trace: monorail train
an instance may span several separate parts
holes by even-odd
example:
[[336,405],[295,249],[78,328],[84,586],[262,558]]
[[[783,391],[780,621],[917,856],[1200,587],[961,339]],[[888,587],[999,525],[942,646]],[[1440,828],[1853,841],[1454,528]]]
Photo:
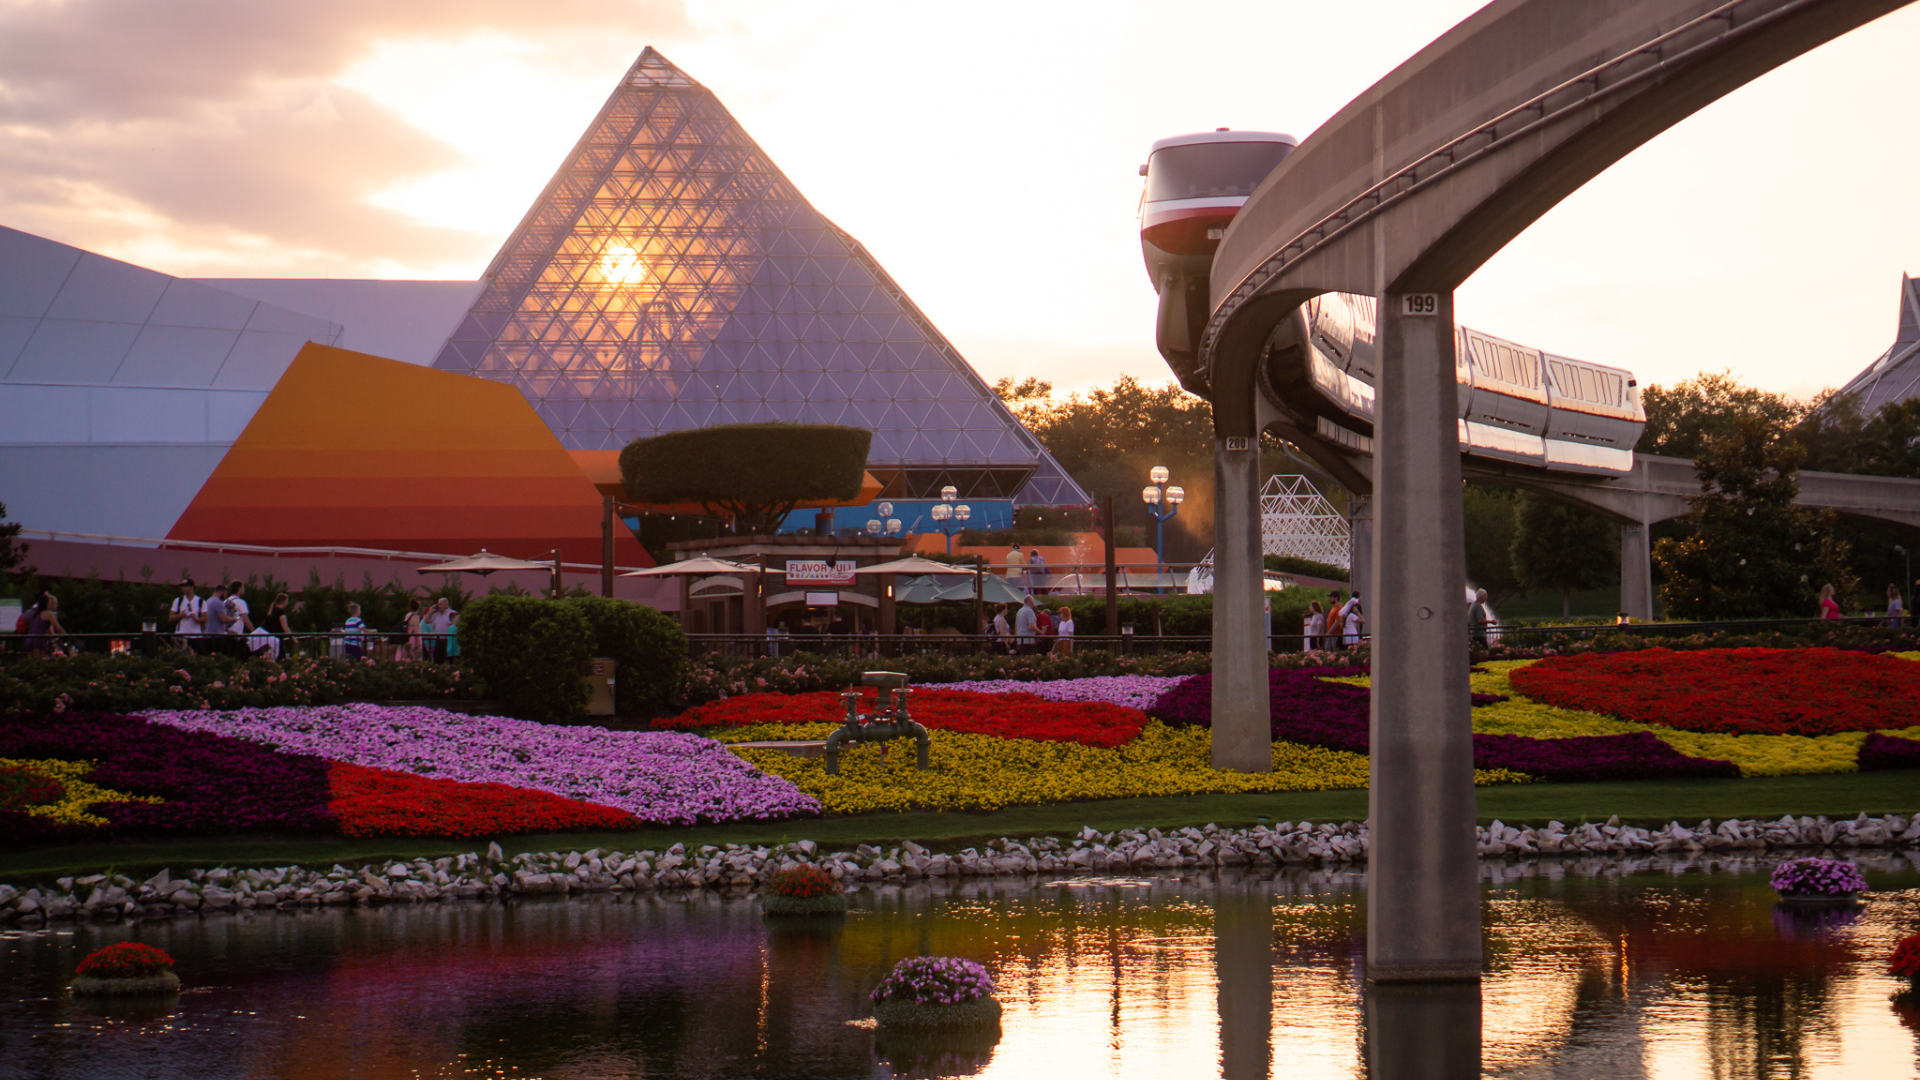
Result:
[[[1620,475],[1632,470],[1632,449],[1646,423],[1636,383],[1630,371],[1558,356],[1463,327],[1455,329],[1461,451],[1480,458],[1578,473]],[[1209,305],[1208,288],[1212,259],[1227,226],[1254,189],[1298,144],[1287,134],[1222,130],[1157,140],[1141,173],[1147,178],[1140,206],[1142,248],[1149,275],[1161,299],[1155,334],[1162,354],[1185,383],[1193,370]],[[1304,304],[1274,329],[1259,368],[1261,390],[1274,402],[1308,420],[1323,439],[1361,453],[1370,452],[1377,367],[1375,299],[1329,292]]]

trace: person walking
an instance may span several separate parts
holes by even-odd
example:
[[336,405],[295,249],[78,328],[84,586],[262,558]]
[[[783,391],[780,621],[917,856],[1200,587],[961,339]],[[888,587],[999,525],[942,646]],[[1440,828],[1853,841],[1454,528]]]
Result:
[[1027,558],[1016,543],[1011,549],[1006,558],[1005,580],[1011,586],[1025,592],[1027,582],[1026,573]]
[[1043,553],[1037,547],[1032,549],[1027,565],[1027,577],[1031,591],[1037,594],[1044,594],[1047,581],[1046,576],[1047,561]]
[[1004,655],[1012,652],[1013,638],[1013,631],[1008,619],[1008,609],[1005,603],[997,605],[992,624],[996,650]]
[[1889,584],[1887,591],[1887,618],[1883,625],[1890,628],[1897,628],[1903,625],[1905,612],[1903,599],[1897,585]]
[[1056,639],[1053,649],[1054,655],[1071,656],[1073,651],[1073,640],[1075,632],[1075,624],[1071,608],[1063,605],[1059,608],[1055,622]]
[[249,638],[250,649],[256,655],[264,655],[267,659],[278,660],[282,652],[290,643],[293,632],[289,622],[290,602],[288,594],[280,593],[275,596]]
[[227,585],[217,582],[205,604],[205,631],[209,638],[207,651],[211,655],[232,655],[236,620],[229,605]]
[[199,640],[204,630],[205,608],[204,601],[197,597],[196,584],[190,577],[179,582],[180,594],[170,604],[169,617],[173,633],[179,640],[182,647],[198,652],[204,650],[204,642]]
[[1317,651],[1321,646],[1321,639],[1325,631],[1326,615],[1319,601],[1310,601],[1308,612],[1303,625],[1303,651]]
[[1488,605],[1489,597],[1485,589],[1477,589],[1473,600],[1469,606],[1469,625],[1471,638],[1483,647],[1487,645],[1489,636],[1488,627],[1493,620]]
[[1361,597],[1358,591],[1354,590],[1342,610],[1342,619],[1344,634],[1344,646],[1350,648],[1358,646],[1361,641],[1365,619],[1361,606]]
[[1034,653],[1037,643],[1037,619],[1035,609],[1035,600],[1029,595],[1022,598],[1021,606],[1015,617],[1015,627],[1016,651],[1023,655]]
[[443,662],[448,658],[448,641],[456,614],[450,607],[449,598],[441,597],[425,615],[424,624],[428,645],[428,658]]
[[43,591],[38,597],[34,606],[27,614],[26,651],[31,658],[44,659],[58,655],[58,639],[67,633],[57,619],[57,598],[49,591]]
[[236,618],[232,632],[238,635],[250,635],[255,628],[249,605],[244,598],[245,584],[237,579],[228,586],[228,605],[230,613]]
[[1826,620],[1837,620],[1842,618],[1842,609],[1834,597],[1835,591],[1833,584],[1825,584],[1819,594],[1820,618]]
[[362,616],[361,606],[357,603],[351,602],[347,605],[348,617],[344,624],[343,643],[343,655],[350,660],[360,660],[364,654],[364,636],[366,624]]
[[417,660],[424,660],[423,641],[423,623],[426,605],[423,600],[417,598],[412,601],[404,622],[405,642],[403,646],[406,659]]

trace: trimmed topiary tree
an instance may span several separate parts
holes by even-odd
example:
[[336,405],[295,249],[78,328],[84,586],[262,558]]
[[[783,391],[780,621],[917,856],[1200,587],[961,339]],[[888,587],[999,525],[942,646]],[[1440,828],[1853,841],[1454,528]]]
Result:
[[586,617],[567,603],[507,594],[495,594],[473,602],[461,615],[459,635],[462,654],[470,659],[474,672],[485,682],[488,694],[517,716],[544,721],[565,721],[584,715],[592,694],[584,679],[592,656],[593,634]]
[[614,659],[619,665],[616,677],[616,712],[631,716],[647,708],[667,705],[680,682],[687,658],[687,637],[674,619],[644,604],[602,597],[568,597],[557,603],[581,615],[589,629],[592,656]]
[[753,423],[687,429],[635,440],[621,450],[620,465],[627,496],[636,502],[663,504],[696,503],[717,516],[731,519],[741,534],[772,533],[789,512],[799,506],[850,500],[859,496],[872,435],[869,430],[836,425]]

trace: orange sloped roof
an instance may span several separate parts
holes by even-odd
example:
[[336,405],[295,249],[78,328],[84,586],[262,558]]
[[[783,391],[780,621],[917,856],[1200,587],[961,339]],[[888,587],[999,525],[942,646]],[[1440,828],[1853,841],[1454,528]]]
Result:
[[[602,496],[516,388],[503,384],[311,343],[301,351],[172,530],[169,538],[277,545],[337,545],[465,554],[484,548],[499,554],[536,559],[557,546],[567,561],[598,563],[601,557]],[[615,558],[621,565],[654,565],[630,534],[617,528]]]

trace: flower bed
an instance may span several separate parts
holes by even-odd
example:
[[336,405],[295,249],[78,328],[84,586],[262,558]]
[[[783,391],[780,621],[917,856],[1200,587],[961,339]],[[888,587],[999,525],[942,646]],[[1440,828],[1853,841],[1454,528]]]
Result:
[[957,957],[921,957],[902,959],[870,993],[877,1020],[884,1025],[919,1027],[941,1027],[994,1023],[1000,1018],[1001,1008],[993,998],[994,982],[982,965]]
[[26,842],[76,838],[89,832],[106,831],[122,835],[197,835],[262,831],[299,833],[332,831],[326,761],[316,757],[277,753],[267,747],[205,733],[179,730],[129,716],[71,713],[59,716],[13,716],[0,719],[0,756],[12,760],[54,759],[96,763],[85,776],[91,784],[147,798],[92,803],[83,809],[106,823],[64,823],[29,812],[0,812],[0,838]]
[[1050,701],[1066,702],[1083,701],[1103,702],[1144,711],[1169,689],[1185,680],[1187,676],[1122,675],[1030,681],[1001,679],[957,682],[938,686],[939,690],[1002,694],[1007,693],[1024,693]]
[[1858,768],[1862,770],[1920,769],[1920,740],[1894,737],[1873,733],[1864,739],[1858,751],[1857,758]]
[[552,726],[500,717],[467,716],[437,709],[355,705],[211,712],[149,713],[157,724],[215,734],[368,767],[473,783],[500,783],[624,810],[643,822],[673,824],[777,819],[818,814],[819,804],[790,783],[752,768],[711,739],[675,732],[616,732],[593,726]]
[[[1519,735],[1473,734],[1475,768],[1517,773],[1560,782],[1615,779],[1739,776],[1739,769],[1728,761],[1693,757],[1680,752],[1644,731],[1603,736],[1543,739]],[[1271,701],[1271,731],[1273,738],[1366,755],[1370,745],[1369,688],[1332,680],[1363,675],[1364,668],[1325,668],[1321,669],[1272,670],[1269,674]],[[1154,716],[1176,723],[1210,726],[1211,676],[1195,676],[1164,694],[1151,710]],[[1474,693],[1477,705],[1497,706],[1508,700],[1502,695]]]
[[[785,777],[816,798],[828,814],[916,810],[988,811],[1013,806],[1089,800],[1234,792],[1334,790],[1365,787],[1369,773],[1366,756],[1284,742],[1274,744],[1269,774],[1217,771],[1211,764],[1210,732],[1197,728],[1174,728],[1151,722],[1135,741],[1117,748],[1093,747],[1074,742],[1009,739],[963,732],[941,732],[932,739],[929,770],[916,769],[910,741],[897,741],[883,759],[882,746],[860,745],[841,750],[839,775],[827,775],[820,759],[797,758],[777,750],[739,750],[740,754],[767,771]],[[721,734],[728,741],[748,741],[782,735],[793,738],[821,738],[832,729],[826,725],[738,728]],[[1525,782],[1526,777],[1510,772],[1479,771],[1477,784]]]
[[849,902],[838,879],[818,866],[801,865],[775,870],[769,875],[762,896],[763,907],[768,915],[828,915],[844,913],[849,909]]
[[1512,685],[1534,700],[1562,707],[1609,714],[1628,721],[1702,732],[1819,736],[1840,732],[1886,730],[1920,725],[1920,665],[1885,654],[1877,655],[1829,648],[1755,649],[1676,651],[1662,649],[1548,658],[1511,673]]
[[[1148,719],[1141,711],[1101,701],[1051,700],[1026,692],[986,693],[943,689],[914,690],[909,700],[911,717],[931,730],[964,732],[1016,739],[1075,742],[1090,746],[1117,747],[1137,738]],[[654,722],[656,727],[677,730],[776,724],[843,724],[846,710],[839,692],[824,691],[792,695],[769,693],[752,694],[698,706],[672,718]],[[876,696],[868,690],[860,710],[871,713]]]
[[465,783],[337,762],[330,765],[330,810],[347,836],[406,836],[472,838],[547,832],[631,830],[640,824],[630,812],[499,783]]
[[95,951],[83,959],[74,971],[78,975],[105,978],[128,978],[155,975],[172,968],[175,962],[169,954],[153,946],[135,942],[120,942]]

